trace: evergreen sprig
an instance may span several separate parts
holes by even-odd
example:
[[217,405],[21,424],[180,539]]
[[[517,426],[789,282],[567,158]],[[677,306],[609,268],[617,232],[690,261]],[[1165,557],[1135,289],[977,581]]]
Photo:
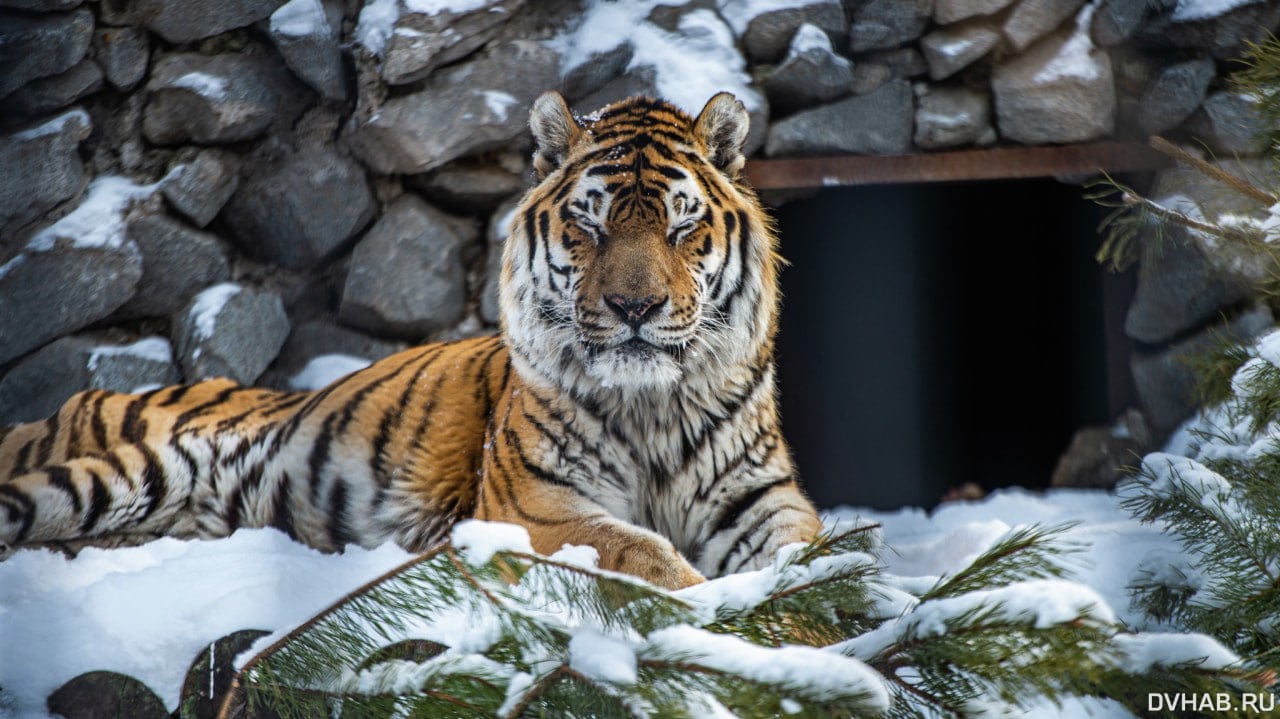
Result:
[[[1076,695],[1129,696],[1136,712],[1153,672],[1126,668],[1118,638],[1128,637],[1092,591],[1063,580],[1074,545],[1062,527],[1015,529],[959,572],[915,596],[900,588],[909,585],[881,572],[875,526],[830,534],[806,546],[786,548],[771,567],[725,580],[739,583],[719,591],[712,584],[673,594],[633,578],[512,548],[479,559],[445,544],[370,582],[279,639],[242,668],[223,716],[248,716],[373,718],[378,717],[698,717],[728,713],[743,717],[972,716],[992,703],[1015,707]],[[1183,684],[1238,692],[1251,685],[1234,670],[1188,666]]]

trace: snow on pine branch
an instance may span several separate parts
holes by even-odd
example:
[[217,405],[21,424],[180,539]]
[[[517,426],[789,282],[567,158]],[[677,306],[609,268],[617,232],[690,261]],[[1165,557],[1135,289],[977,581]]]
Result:
[[[471,521],[459,524],[450,542],[385,574],[295,629],[261,639],[240,675],[239,701],[269,708],[284,717],[314,714],[320,701],[341,701],[344,716],[426,715],[447,709],[460,716],[524,716],[581,714],[630,717],[717,714],[724,716],[797,716],[954,715],[961,706],[1021,705],[1093,692],[1114,697],[1131,696],[1146,674],[1194,663],[1196,650],[1213,649],[1196,677],[1211,684],[1237,662],[1234,654],[1205,638],[1182,640],[1127,634],[1100,593],[1061,578],[1063,548],[1050,546],[1066,529],[1014,528],[954,576],[964,580],[902,581],[884,573],[873,551],[880,541],[874,527],[860,527],[780,552],[772,566],[671,593],[629,576],[598,570],[590,548],[569,547],[550,557],[535,555],[521,527]],[[432,648],[426,652],[390,651],[416,643]],[[913,585],[931,587],[917,597],[905,589]]]

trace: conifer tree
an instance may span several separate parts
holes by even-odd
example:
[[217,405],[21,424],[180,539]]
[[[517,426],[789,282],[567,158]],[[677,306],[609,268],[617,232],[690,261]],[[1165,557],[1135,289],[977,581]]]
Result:
[[1094,590],[1067,580],[1067,559],[1080,548],[1063,537],[1067,527],[1014,529],[964,569],[927,584],[882,572],[877,527],[863,526],[783,551],[770,568],[732,576],[674,593],[593,566],[593,550],[576,547],[546,558],[533,553],[519,527],[467,521],[447,543],[358,589],[313,619],[278,638],[245,664],[224,707],[224,716],[455,717],[969,717],[1077,696],[1107,697],[1140,713],[1149,691],[1255,692],[1268,679],[1207,637],[1127,633]]
[[[1174,437],[1168,450],[1144,457],[1132,483],[1120,487],[1124,505],[1143,521],[1159,523],[1181,543],[1182,553],[1159,551],[1144,559],[1132,587],[1134,604],[1174,631],[1197,631],[1215,637],[1244,658],[1244,663],[1273,681],[1280,668],[1280,331],[1243,344],[1224,338],[1210,354],[1194,363],[1200,380],[1196,398],[1206,407]],[[1172,201],[1151,199],[1110,180],[1093,197],[1116,208],[1103,224],[1108,233],[1098,258],[1120,268],[1134,260],[1133,241],[1140,233],[1177,224],[1207,240],[1222,265],[1239,260],[1266,271],[1255,273],[1257,294],[1276,310],[1280,286],[1280,186],[1273,171],[1250,177],[1236,175],[1184,148],[1154,137],[1151,145],[1234,197],[1254,206],[1252,213],[1213,213]],[[1252,97],[1266,127],[1272,128],[1266,160],[1274,167],[1280,159],[1280,41],[1274,38],[1251,46],[1244,58],[1245,69],[1231,78],[1236,90]],[[1162,242],[1158,233],[1147,241]]]

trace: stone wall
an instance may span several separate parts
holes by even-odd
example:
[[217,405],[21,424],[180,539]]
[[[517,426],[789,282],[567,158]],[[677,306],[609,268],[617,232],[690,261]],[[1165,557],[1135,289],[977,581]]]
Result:
[[[1222,74],[1241,43],[1280,23],[1280,1],[1211,2],[1130,0],[697,0],[685,3],[494,0],[185,0],[0,0],[0,359],[0,424],[44,417],[74,391],[94,387],[126,391],[224,374],[245,383],[305,389],[412,343],[492,331],[497,319],[495,287],[504,218],[528,181],[526,109],[542,90],[559,87],[582,112],[637,92],[664,96],[694,113],[715,90],[728,88],[744,100],[756,120],[749,149],[762,156],[851,153],[898,154],[999,143],[1064,143],[1162,133],[1203,138],[1215,152],[1248,153],[1259,149],[1242,127],[1248,101],[1223,89]],[[1185,328],[1148,331],[1135,319],[1134,336],[1153,347],[1187,335]]]

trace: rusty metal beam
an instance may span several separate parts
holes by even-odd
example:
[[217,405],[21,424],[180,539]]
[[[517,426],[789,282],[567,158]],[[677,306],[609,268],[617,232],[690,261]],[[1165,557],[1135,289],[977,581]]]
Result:
[[760,159],[747,162],[745,172],[748,183],[760,190],[797,189],[842,186],[1066,176],[1071,177],[1095,175],[1102,171],[1113,173],[1158,169],[1171,165],[1168,158],[1144,145],[1118,142],[1099,142],[1072,145],[994,148],[925,153],[903,156],[832,156],[779,159]]

